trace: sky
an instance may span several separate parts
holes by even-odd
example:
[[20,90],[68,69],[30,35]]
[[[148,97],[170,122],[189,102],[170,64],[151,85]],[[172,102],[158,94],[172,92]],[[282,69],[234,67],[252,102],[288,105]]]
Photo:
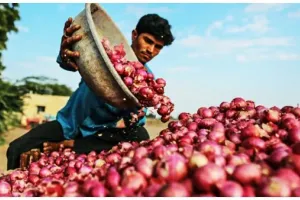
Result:
[[[164,48],[159,55],[148,64],[157,77],[162,77],[168,82],[164,93],[172,99],[175,105],[174,115],[184,112],[195,113],[200,106],[217,106],[224,101],[230,101],[236,97],[241,97],[247,100],[252,100],[259,104],[269,107],[274,106],[282,107],[286,105],[296,106],[300,101],[300,9],[300,4],[214,4],[194,3],[190,4],[178,3],[143,4],[133,3],[116,4],[100,3],[116,23],[130,44],[130,35],[138,20],[143,15],[149,13],[156,13],[167,19],[171,25],[175,40],[172,45]],[[16,23],[19,29],[19,33],[10,33],[7,45],[7,50],[3,52],[3,62],[7,67],[3,74],[6,79],[12,81],[33,75],[42,75],[57,79],[59,83],[63,83],[76,90],[81,77],[78,72],[71,72],[61,69],[56,62],[65,21],[70,17],[75,17],[85,8],[83,3],[69,3],[65,4],[51,3],[46,4],[20,3],[20,10],[21,20]]]

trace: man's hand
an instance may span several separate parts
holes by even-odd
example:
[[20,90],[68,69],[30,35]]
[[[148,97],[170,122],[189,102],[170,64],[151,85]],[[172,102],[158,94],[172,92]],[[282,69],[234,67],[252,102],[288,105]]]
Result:
[[118,121],[116,127],[119,128],[126,128],[127,126],[131,126],[136,123],[143,117],[145,116],[144,107],[143,107],[139,109],[137,113],[130,113],[130,117],[131,117],[128,125],[126,125],[125,120],[123,118]]
[[124,119],[123,118],[119,120],[116,125],[117,128],[125,128],[126,127]]
[[71,26],[73,20],[71,19],[73,18],[69,18],[65,23],[64,29],[64,33],[62,37],[60,51],[60,55],[62,59],[63,64],[67,66],[76,70],[78,70],[78,67],[74,59],[74,58],[78,58],[80,55],[81,54],[77,51],[72,51],[72,45],[82,39],[82,36],[80,35],[72,36],[72,34],[76,31],[81,28],[80,25],[73,25]]
[[29,151],[21,154],[20,159],[20,166],[21,170],[25,170],[30,164],[30,163],[35,162],[40,158],[40,150],[38,149],[33,149]]
[[64,146],[64,141],[60,142],[44,142],[43,145],[43,152],[46,153],[51,153],[53,151],[62,151],[64,149],[65,145]]

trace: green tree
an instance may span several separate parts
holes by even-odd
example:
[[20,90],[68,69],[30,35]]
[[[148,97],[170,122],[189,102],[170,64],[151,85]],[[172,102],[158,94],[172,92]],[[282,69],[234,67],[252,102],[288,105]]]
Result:
[[23,100],[24,92],[17,86],[9,82],[3,80],[1,76],[1,72],[5,69],[5,67],[2,62],[2,51],[7,48],[6,43],[8,39],[8,33],[13,32],[18,32],[15,22],[20,19],[18,7],[18,3],[1,3],[0,6],[0,92],[0,134],[8,129],[7,123],[8,119],[13,117],[15,112],[21,112],[23,105]]
[[15,21],[20,20],[19,12],[17,3],[11,3],[13,4],[7,3],[0,3],[0,75],[5,68],[1,61],[2,55],[2,51],[6,49],[6,43],[8,39],[8,38],[7,34],[10,32],[18,32],[18,30],[16,26],[15,25]]
[[17,83],[22,90],[26,93],[33,92],[31,93],[38,94],[47,94],[52,95],[69,96],[72,94],[72,90],[70,88],[63,84],[58,84],[56,79],[51,78],[43,76],[29,76],[27,77],[26,77],[21,80],[17,81]]

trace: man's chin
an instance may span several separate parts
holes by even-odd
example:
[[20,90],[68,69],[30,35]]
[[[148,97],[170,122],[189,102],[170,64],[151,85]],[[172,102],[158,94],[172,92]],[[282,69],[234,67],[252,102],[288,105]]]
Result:
[[142,58],[138,58],[138,61],[142,63],[143,64],[147,63],[149,61],[146,59]]

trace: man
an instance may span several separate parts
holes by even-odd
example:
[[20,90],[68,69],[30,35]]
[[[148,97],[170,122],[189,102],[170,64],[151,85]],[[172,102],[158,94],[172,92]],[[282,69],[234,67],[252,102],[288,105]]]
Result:
[[[23,168],[27,166],[29,162],[29,157],[33,154],[30,150],[35,148],[40,149],[46,152],[57,150],[61,147],[70,148],[77,153],[87,153],[93,150],[99,152],[103,150],[111,149],[115,145],[122,141],[140,141],[149,139],[149,135],[144,126],[146,120],[145,115],[132,124],[130,121],[133,113],[141,112],[141,108],[129,110],[120,109],[113,107],[102,100],[91,91],[82,79],[78,88],[72,95],[64,108],[59,111],[55,120],[41,125],[31,130],[19,138],[10,143],[7,153],[7,169]],[[174,40],[171,30],[171,26],[166,19],[162,18],[156,14],[149,14],[140,18],[135,29],[132,32],[132,48],[140,62],[151,72],[146,63],[159,54],[163,47],[171,45]],[[57,61],[62,68],[66,70],[75,72],[78,68],[74,59],[79,57],[81,53],[71,50],[72,45],[77,41],[81,40],[81,36],[72,36],[73,32],[79,29],[79,25],[71,25],[73,18],[69,18],[65,23],[64,32],[61,42],[61,48]],[[33,160],[39,159],[36,155]],[[148,110],[144,109],[145,114]],[[20,154],[21,156],[21,165],[20,162]]]

